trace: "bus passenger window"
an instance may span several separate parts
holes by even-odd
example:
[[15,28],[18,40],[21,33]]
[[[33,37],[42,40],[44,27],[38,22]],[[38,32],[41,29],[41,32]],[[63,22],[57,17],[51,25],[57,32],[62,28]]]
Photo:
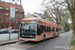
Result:
[[41,35],[43,31],[42,29],[42,25],[39,25],[38,23],[37,28],[37,35]]
[[47,27],[47,33],[49,28],[50,27]]
[[49,27],[49,32],[51,32],[51,27]]
[[54,31],[54,26],[53,28],[53,33]]
[[56,32],[58,32],[58,28],[56,28]]
[[43,26],[42,30],[43,28],[43,32],[46,32],[46,26]]
[[50,27],[47,27],[47,32],[50,32]]

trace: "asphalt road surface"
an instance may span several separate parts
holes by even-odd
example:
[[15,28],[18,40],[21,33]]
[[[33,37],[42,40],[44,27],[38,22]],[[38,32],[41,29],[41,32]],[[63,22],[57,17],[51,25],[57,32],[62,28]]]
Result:
[[[13,44],[3,45],[5,46],[0,46],[0,50],[68,50],[69,49],[69,47],[72,35],[72,31],[67,32],[62,34],[60,34],[60,36],[53,39],[49,39],[44,42],[43,41],[39,42],[35,43],[37,42],[18,42]],[[74,48],[72,47],[70,48],[70,49]]]

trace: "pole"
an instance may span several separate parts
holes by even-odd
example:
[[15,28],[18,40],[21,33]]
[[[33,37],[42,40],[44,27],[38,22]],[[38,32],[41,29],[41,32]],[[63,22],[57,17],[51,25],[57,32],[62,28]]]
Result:
[[[20,1],[20,20],[21,20],[21,0]],[[20,21],[19,21],[19,22],[20,22]]]
[[11,18],[10,20],[10,28],[11,26]]
[[0,19],[0,30],[1,28],[1,17]]
[[[20,24],[21,18],[21,0],[20,1],[20,17],[19,22]],[[18,40],[19,38],[19,32],[18,34]],[[19,24],[19,29],[20,29],[20,25]]]

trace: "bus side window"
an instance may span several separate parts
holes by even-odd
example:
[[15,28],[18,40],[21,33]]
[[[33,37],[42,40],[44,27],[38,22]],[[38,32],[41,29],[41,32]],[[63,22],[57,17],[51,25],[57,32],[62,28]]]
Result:
[[47,32],[49,32],[49,29],[48,31],[49,27],[47,27]]
[[51,32],[51,27],[49,27],[49,32]]
[[52,31],[50,29],[52,28],[48,27],[47,28],[47,32],[48,32]]
[[54,31],[54,26],[53,28],[53,33]]
[[58,32],[58,28],[56,28],[56,32]]
[[42,25],[39,25],[38,23],[37,28],[37,35],[41,35],[43,31],[42,29]]
[[43,32],[46,32],[46,28],[47,27],[43,26],[42,27]]

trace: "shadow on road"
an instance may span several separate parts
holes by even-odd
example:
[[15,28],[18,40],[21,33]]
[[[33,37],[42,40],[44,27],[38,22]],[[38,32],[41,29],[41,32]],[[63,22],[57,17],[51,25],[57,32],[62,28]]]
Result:
[[50,39],[46,39],[46,41],[39,41],[39,42],[27,41],[19,43],[20,44],[31,45],[38,45],[38,44],[46,42],[52,39],[53,38],[48,38]]

